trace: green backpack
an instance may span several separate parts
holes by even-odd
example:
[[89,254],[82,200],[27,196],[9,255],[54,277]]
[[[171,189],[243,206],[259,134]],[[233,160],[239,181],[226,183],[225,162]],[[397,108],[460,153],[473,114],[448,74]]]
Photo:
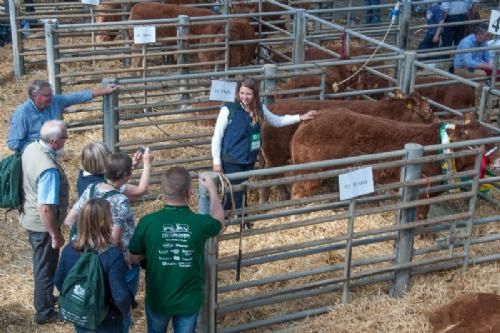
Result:
[[109,306],[105,299],[105,277],[100,262],[99,256],[110,248],[110,247],[100,253],[85,250],[82,255],[71,269],[65,279],[62,288],[59,298],[59,315],[61,319],[71,322],[78,326],[86,328],[90,330],[94,330],[99,326],[106,316],[109,310]]
[[0,161],[0,208],[20,208],[22,203],[22,175],[21,154],[15,153],[5,158]]

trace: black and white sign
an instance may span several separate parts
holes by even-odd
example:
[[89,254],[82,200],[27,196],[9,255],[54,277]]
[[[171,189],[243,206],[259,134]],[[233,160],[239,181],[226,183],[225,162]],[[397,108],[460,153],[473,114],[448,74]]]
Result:
[[373,173],[372,167],[365,167],[348,173],[339,175],[339,181],[340,199],[345,200],[353,198],[365,194],[374,192]]
[[492,10],[491,13],[490,19],[488,32],[498,35],[500,34],[500,11],[496,10]]
[[136,44],[140,44],[155,43],[156,41],[156,30],[155,26],[134,26],[134,43]]
[[233,102],[235,99],[236,89],[237,83],[232,81],[212,80],[211,85],[209,100],[218,101],[222,101]]

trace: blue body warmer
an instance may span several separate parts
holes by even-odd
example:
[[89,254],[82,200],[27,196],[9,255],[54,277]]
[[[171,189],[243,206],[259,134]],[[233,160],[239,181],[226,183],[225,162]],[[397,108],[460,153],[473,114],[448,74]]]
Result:
[[[235,102],[224,105],[229,109],[229,117],[227,126],[223,136],[222,145],[221,157],[223,161],[238,164],[248,164],[255,163],[260,149],[260,141],[261,131],[260,124],[252,125],[252,121],[249,113],[242,108],[239,102]],[[259,140],[258,145],[255,144],[255,137]]]

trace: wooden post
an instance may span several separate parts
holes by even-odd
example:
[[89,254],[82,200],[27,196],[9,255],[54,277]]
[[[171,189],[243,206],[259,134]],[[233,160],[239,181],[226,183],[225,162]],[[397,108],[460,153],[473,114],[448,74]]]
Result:
[[58,25],[57,21],[53,20],[49,20],[45,25],[45,36],[47,59],[47,64],[48,78],[49,82],[52,86],[53,90],[55,94],[61,94],[61,85],[60,80],[57,76],[60,72],[60,65],[56,63],[56,60],[59,59],[59,50],[54,46],[58,44],[58,39],[55,30],[57,29]]
[[[198,331],[201,333],[215,333],[217,329],[216,324],[217,287],[217,240],[214,236],[207,241],[205,249],[205,301],[200,313],[198,321]],[[210,200],[208,192],[206,188],[199,184],[199,214],[210,214]],[[213,172],[209,172],[209,176],[217,183],[218,178],[217,174]]]
[[[118,104],[118,91],[116,91],[111,94],[103,96],[103,141],[114,154],[120,150],[116,145],[117,142],[119,142],[119,131],[115,128],[118,124],[119,119],[118,114],[115,109]],[[105,87],[111,84],[116,84],[117,80],[114,78],[104,78],[102,81],[102,85]]]
[[21,39],[21,35],[19,31],[19,23],[17,17],[19,9],[16,5],[14,0],[9,0],[8,6],[9,8],[9,15],[11,32],[12,46],[14,69],[15,77],[18,79],[25,74],[24,65],[24,59],[21,55],[22,47]]
[[[406,264],[412,261],[414,238],[414,229],[407,229],[398,231],[398,237],[396,241],[395,252],[395,264]],[[392,297],[402,297],[408,287],[410,280],[410,268],[395,271],[390,293]],[[401,171],[401,179],[405,181],[413,180],[419,178],[421,174],[421,164],[405,165]],[[416,207],[401,209],[398,218],[398,224],[401,225],[416,221]],[[423,156],[423,147],[418,144],[409,143],[405,145],[406,154],[405,159],[415,159]],[[417,199],[419,191],[417,186],[408,187],[406,185],[402,190],[401,196],[403,203],[411,202]]]
[[305,11],[304,9],[296,9],[294,17],[294,22],[293,31],[295,40],[294,43],[292,61],[293,59],[293,64],[303,64],[304,60],[304,54],[305,46],[304,41],[306,32]]

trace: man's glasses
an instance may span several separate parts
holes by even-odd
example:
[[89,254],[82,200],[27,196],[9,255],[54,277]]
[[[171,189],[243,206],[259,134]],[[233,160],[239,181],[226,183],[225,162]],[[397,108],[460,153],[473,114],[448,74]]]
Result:
[[53,94],[53,93],[51,90],[50,92],[44,93],[38,93],[35,95],[47,97],[51,97]]

